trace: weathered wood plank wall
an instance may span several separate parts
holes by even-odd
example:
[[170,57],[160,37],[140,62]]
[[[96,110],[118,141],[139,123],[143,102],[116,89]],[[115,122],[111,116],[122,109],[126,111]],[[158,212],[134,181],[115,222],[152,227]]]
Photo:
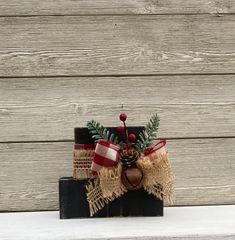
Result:
[[145,124],[152,112],[156,110],[162,118],[159,137],[173,138],[214,137],[234,137],[235,127],[234,121],[235,111],[234,99],[235,95],[235,80],[233,75],[213,75],[199,76],[145,76],[113,77],[88,77],[28,78],[1,78],[0,83],[0,98],[1,112],[0,119],[1,141],[51,141],[55,140],[60,141],[73,139],[73,126],[84,126],[87,120],[93,117],[108,126],[120,124],[118,118],[112,117],[124,109],[130,112],[130,120],[134,125]]
[[118,119],[113,119],[122,111],[126,111],[130,117],[129,123],[135,125],[144,124],[152,112],[157,111],[161,118],[159,137],[169,138],[169,151],[177,178],[175,205],[235,204],[235,147],[235,15],[235,2],[231,0],[222,1],[214,0],[164,0],[90,1],[16,0],[8,1],[0,0],[0,211],[47,210],[58,209],[57,181],[60,176],[71,175],[73,128],[77,126],[84,126],[87,120],[93,117],[108,126],[119,124]]
[[91,75],[169,74],[209,73],[233,73],[235,64],[234,41],[235,37],[234,24],[235,26],[234,15],[226,15],[222,17],[216,17],[212,15],[137,15],[113,16],[67,16],[13,17],[1,17],[0,22],[1,29],[0,36],[1,42],[0,49],[1,53],[0,58],[1,63],[0,72],[1,76],[52,76],[59,75],[63,76],[72,75],[80,76]]
[[88,0],[84,1],[64,0],[46,0],[42,1],[34,0],[12,0],[8,3],[4,0],[0,0],[0,14],[3,15],[13,16],[18,15],[71,15],[86,14],[84,15],[105,14],[191,14],[208,13],[212,14],[225,13],[234,13],[235,11],[234,1],[232,0],[157,0],[158,1],[150,0],[128,0],[124,1],[112,0]]

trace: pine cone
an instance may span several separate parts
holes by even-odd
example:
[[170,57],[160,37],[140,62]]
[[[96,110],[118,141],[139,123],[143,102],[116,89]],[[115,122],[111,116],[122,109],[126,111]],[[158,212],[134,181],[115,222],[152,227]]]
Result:
[[142,188],[143,172],[137,167],[136,162],[138,159],[140,155],[140,153],[134,149],[125,149],[121,154],[121,160],[123,168],[122,169],[121,179],[124,186],[129,190],[134,190]]
[[121,152],[120,157],[122,164],[127,168],[131,167],[131,166],[135,165],[135,164],[138,159],[140,154],[139,153],[139,152],[134,149],[126,149]]

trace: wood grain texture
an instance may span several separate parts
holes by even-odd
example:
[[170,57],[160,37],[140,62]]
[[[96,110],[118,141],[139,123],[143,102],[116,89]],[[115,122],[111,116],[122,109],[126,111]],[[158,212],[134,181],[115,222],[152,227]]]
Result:
[[235,19],[234,15],[227,15],[220,17],[205,15],[169,15],[165,16],[151,15],[131,16],[127,15],[121,16],[91,16],[11,17],[4,17],[0,18],[1,29],[0,34],[0,76],[28,76],[109,75],[167,74],[204,73],[234,73],[235,57],[235,33],[234,29]]
[[235,130],[235,86],[234,75],[213,76],[157,76],[135,77],[85,77],[63,78],[20,78],[0,79],[0,142],[11,141],[38,141],[73,140],[73,127],[85,126],[86,122],[94,118],[101,122],[106,126],[116,126],[120,124],[118,117],[119,112],[126,111],[129,117],[128,125],[145,125],[152,113],[156,110],[162,120],[160,124],[159,137],[175,138],[190,137],[213,137],[234,136]]
[[[72,173],[72,143],[52,143],[8,143],[0,144],[0,190],[0,211],[15,211],[38,210],[53,210],[58,209],[58,178],[62,176],[70,176]],[[177,179],[176,186],[175,205],[227,204],[235,204],[235,178],[234,174],[235,168],[235,151],[234,146],[235,142],[235,138],[227,138],[225,139],[210,139],[170,140],[168,148],[173,168]]]
[[233,0],[186,0],[188,1],[182,0],[128,0],[124,1],[114,0],[88,0],[84,1],[80,0],[72,1],[74,0],[56,0],[58,1],[48,0],[41,1],[35,0],[12,0],[10,1],[0,0],[0,15],[66,15],[71,14],[75,15],[80,14],[175,14],[208,13],[212,14],[223,13],[235,13],[235,4]]

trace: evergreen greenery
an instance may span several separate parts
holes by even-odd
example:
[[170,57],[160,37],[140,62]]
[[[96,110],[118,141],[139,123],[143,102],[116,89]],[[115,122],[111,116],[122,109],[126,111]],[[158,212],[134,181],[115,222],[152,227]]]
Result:
[[94,121],[96,120],[92,120],[87,122],[87,126],[89,131],[92,135],[92,138],[94,138],[96,142],[97,141],[101,139],[104,139],[109,141],[115,144],[118,144],[118,138],[115,134],[111,133],[103,126],[98,122]]
[[136,147],[138,151],[142,152],[151,145],[153,141],[157,139],[157,132],[159,125],[160,120],[157,114],[154,114],[150,119],[144,130],[139,134],[137,142]]
[[[157,132],[159,125],[160,120],[157,114],[153,114],[155,115],[152,115],[148,123],[145,128],[139,135],[136,144],[133,146],[137,151],[142,152],[147,148],[151,146],[153,142],[153,141],[157,139]],[[126,144],[122,142],[119,142],[118,136],[117,136],[113,133],[111,133],[103,126],[98,122],[94,121],[96,120],[92,120],[87,122],[87,126],[89,131],[92,135],[92,137],[96,142],[101,139],[107,140],[115,144],[119,144],[123,148]]]

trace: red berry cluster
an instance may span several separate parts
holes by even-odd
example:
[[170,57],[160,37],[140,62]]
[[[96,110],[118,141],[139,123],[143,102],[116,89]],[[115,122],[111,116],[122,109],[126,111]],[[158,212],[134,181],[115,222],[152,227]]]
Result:
[[118,134],[125,134],[128,146],[130,147],[131,146],[130,142],[135,142],[136,140],[136,135],[132,133],[133,134],[128,134],[128,132],[125,121],[127,120],[127,115],[125,113],[121,113],[119,116],[119,118],[123,123],[124,127],[121,126],[117,127],[117,129],[116,130]]

